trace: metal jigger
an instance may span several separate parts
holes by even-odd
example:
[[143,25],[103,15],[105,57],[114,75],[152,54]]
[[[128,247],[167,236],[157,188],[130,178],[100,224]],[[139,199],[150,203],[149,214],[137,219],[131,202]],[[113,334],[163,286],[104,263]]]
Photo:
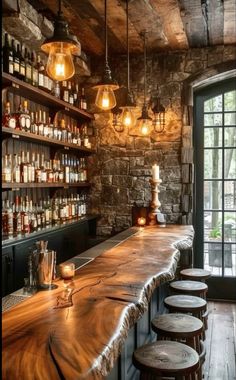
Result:
[[160,209],[161,204],[158,197],[158,193],[160,192],[158,188],[162,181],[161,179],[157,179],[157,180],[150,179],[151,188],[152,196],[152,200],[150,206],[152,210],[148,215],[150,220],[149,225],[152,225],[165,226],[165,223],[157,223],[157,220],[164,220],[164,215],[160,212],[159,207]]

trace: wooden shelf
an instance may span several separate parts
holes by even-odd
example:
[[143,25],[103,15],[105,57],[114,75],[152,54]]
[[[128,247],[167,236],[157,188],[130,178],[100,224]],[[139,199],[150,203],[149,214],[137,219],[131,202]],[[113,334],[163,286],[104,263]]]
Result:
[[52,108],[57,111],[62,111],[72,116],[78,117],[88,121],[94,119],[93,115],[83,110],[79,109],[68,103],[63,101],[48,93],[40,89],[22,81],[9,74],[2,72],[2,87],[11,87],[14,92],[28,99],[45,106]]
[[73,188],[83,188],[91,186],[89,182],[79,182],[77,183],[69,183],[71,184],[63,183],[2,183],[2,189],[5,190],[15,190],[23,188],[62,188],[66,189]]
[[71,150],[75,150],[80,152],[84,155],[88,155],[96,153],[95,152],[95,151],[91,149],[73,144],[60,141],[51,139],[50,138],[39,135],[33,134],[33,133],[16,130],[6,127],[2,127],[2,136],[3,138],[8,136],[17,139],[21,139],[24,141],[29,141],[42,144],[45,145],[55,146],[62,149]]

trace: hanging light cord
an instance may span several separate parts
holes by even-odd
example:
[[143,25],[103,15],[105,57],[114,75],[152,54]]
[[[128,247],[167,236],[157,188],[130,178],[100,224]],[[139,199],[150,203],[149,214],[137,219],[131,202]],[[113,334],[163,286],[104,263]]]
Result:
[[59,0],[58,3],[58,14],[60,15],[62,13],[61,8],[61,0]]
[[146,32],[145,30],[143,35],[144,39],[144,105],[146,105]]
[[128,4],[129,0],[126,0],[126,31],[127,47],[127,87],[128,93],[130,90],[130,70],[129,53],[129,39],[128,20]]
[[105,64],[108,64],[108,49],[107,34],[107,0],[105,0],[104,5],[105,21]]

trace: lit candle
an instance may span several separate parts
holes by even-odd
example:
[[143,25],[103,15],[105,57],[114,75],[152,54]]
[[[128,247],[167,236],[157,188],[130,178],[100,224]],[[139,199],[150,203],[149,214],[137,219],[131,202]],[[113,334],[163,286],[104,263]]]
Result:
[[159,166],[156,164],[155,163],[152,167],[152,175],[153,181],[159,180],[160,179],[159,174]]
[[65,280],[69,280],[73,278],[75,274],[75,265],[76,264],[67,262],[67,263],[60,264],[60,270],[61,278]]

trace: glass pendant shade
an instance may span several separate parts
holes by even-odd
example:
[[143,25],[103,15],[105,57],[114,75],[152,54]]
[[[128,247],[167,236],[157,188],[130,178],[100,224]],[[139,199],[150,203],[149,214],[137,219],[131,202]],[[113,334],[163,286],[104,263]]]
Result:
[[52,78],[57,81],[62,81],[66,80],[70,78],[74,75],[75,71],[73,60],[71,52],[71,49],[69,48],[67,43],[59,42],[57,43],[51,44],[46,69],[48,75]]
[[115,107],[116,105],[116,100],[114,92],[112,86],[106,85],[101,85],[97,87],[99,88],[98,89],[95,102],[96,106],[104,111],[109,110]]
[[145,136],[149,134],[151,129],[152,124],[152,120],[148,115],[148,113],[146,105],[144,104],[142,111],[142,116],[137,119],[138,123],[138,127],[140,131],[141,134]]
[[132,108],[128,107],[122,107],[123,111],[122,109],[121,122],[123,126],[124,124],[124,127],[133,127],[135,125],[136,121],[136,119],[133,113]]
[[68,24],[66,20],[65,20],[61,11],[61,0],[59,0],[59,8],[58,13],[54,22],[54,31],[53,36],[45,40],[41,47],[42,51],[49,55],[46,70],[49,77],[56,81],[61,81],[66,80],[70,78],[74,75],[75,71],[72,54],[80,55],[81,51],[81,46],[76,36],[69,33]]

